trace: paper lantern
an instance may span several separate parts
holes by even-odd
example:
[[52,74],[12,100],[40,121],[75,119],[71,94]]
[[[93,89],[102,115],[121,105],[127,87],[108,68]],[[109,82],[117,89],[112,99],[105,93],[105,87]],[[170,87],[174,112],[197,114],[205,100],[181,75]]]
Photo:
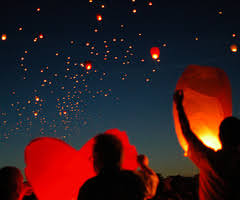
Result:
[[90,61],[86,61],[84,65],[85,65],[85,69],[87,70],[91,70],[92,68],[92,62]]
[[[34,192],[39,200],[50,200],[54,199],[63,200],[77,200],[79,190],[86,180],[95,176],[96,175],[93,167],[92,152],[94,142],[94,138],[91,139],[78,151],[61,140],[53,138],[44,137],[33,140],[25,149],[25,164],[26,162],[25,174],[27,179],[32,186]],[[138,165],[137,162],[137,152],[135,147],[129,143],[128,137],[125,132],[122,132],[117,129],[107,130],[105,134],[112,134],[119,138],[123,145],[124,158],[122,168],[130,170],[136,170]]]
[[43,34],[39,34],[39,38],[42,39],[44,38]]
[[234,44],[230,46],[231,51],[234,53],[236,53],[238,50],[238,46]]
[[97,14],[96,17],[98,21],[102,21],[102,19],[103,19],[101,14]]
[[1,38],[4,42],[7,38],[7,35],[6,34],[2,34]]
[[[184,96],[183,105],[190,124],[192,130],[196,135],[206,146],[211,148],[216,151],[221,149],[221,143],[218,136],[219,134],[219,126],[223,119],[227,117],[232,115],[232,99],[230,82],[225,72],[219,68],[202,66],[194,65],[189,65],[185,70],[180,78],[177,83],[176,90],[180,89],[184,91]],[[184,150],[187,156],[188,146],[187,142],[183,136],[180,125],[175,105],[173,107],[173,113],[176,133],[180,144]]]
[[160,54],[160,49],[157,47],[152,47],[150,51],[152,58],[156,60],[157,59],[159,58]]

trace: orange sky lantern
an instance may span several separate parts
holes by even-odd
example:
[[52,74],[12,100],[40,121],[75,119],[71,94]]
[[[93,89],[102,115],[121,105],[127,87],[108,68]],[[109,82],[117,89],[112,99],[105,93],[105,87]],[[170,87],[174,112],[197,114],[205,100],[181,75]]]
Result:
[[101,14],[97,14],[96,17],[98,21],[102,21],[102,19],[103,19]]
[[[221,149],[221,143],[218,136],[219,132],[219,126],[222,120],[227,117],[232,115],[232,98],[230,81],[224,71],[218,68],[194,65],[189,65],[185,70],[180,78],[177,83],[176,90],[181,89],[184,91],[184,99],[183,104],[186,113],[188,117],[191,128],[198,138],[207,146],[215,150]],[[176,132],[179,142],[185,153],[187,156],[188,146],[187,142],[183,136],[180,125],[175,104],[173,107],[173,114]]]
[[152,47],[150,51],[152,58],[156,60],[159,58],[160,54],[160,49],[157,47]]
[[7,38],[7,35],[6,34],[2,34],[1,38],[4,42]]
[[92,62],[90,61],[86,61],[85,64],[85,69],[87,70],[91,70],[92,68]]
[[238,51],[238,46],[234,44],[230,46],[231,51],[234,52],[234,53]]

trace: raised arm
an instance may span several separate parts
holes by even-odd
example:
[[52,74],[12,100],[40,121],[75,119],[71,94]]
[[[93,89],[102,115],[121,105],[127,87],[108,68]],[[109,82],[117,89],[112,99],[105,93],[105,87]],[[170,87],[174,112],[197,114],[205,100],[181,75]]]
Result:
[[199,153],[203,153],[209,150],[195,135],[192,131],[190,127],[190,125],[188,119],[184,110],[183,103],[184,95],[182,90],[177,90],[174,95],[174,101],[176,105],[177,110],[180,123],[183,134],[183,135],[187,141],[190,147],[190,148],[194,148],[194,151],[196,151]]

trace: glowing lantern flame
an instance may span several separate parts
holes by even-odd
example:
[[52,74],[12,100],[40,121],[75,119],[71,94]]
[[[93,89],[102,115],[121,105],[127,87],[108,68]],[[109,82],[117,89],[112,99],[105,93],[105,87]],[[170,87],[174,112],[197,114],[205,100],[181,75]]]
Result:
[[[219,132],[219,126],[223,119],[227,117],[232,115],[232,102],[231,89],[230,82],[225,72],[220,69],[213,67],[199,66],[195,65],[191,65],[187,67],[178,81],[176,88],[176,90],[181,89],[184,91],[184,98],[183,105],[185,109],[186,114],[188,117],[191,128],[196,135],[206,146],[211,148],[216,151],[222,148],[221,143],[218,136]],[[185,155],[187,155],[188,145],[182,133],[175,104],[173,108],[173,113],[176,133],[180,144],[185,152]]]
[[86,61],[85,64],[85,69],[87,70],[91,70],[92,69],[92,65],[91,61]]
[[98,21],[102,21],[102,15],[98,14],[97,13],[97,17],[96,15]]
[[7,35],[6,34],[2,34],[1,38],[4,42],[7,38]]
[[150,51],[152,58],[156,60],[159,58],[160,54],[160,49],[157,47],[152,47]]
[[234,44],[230,46],[231,51],[234,52],[234,53],[238,51],[238,46]]

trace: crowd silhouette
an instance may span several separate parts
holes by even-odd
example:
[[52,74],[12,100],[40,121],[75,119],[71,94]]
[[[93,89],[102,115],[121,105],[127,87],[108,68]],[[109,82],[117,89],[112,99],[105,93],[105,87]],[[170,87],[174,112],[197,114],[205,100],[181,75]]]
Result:
[[[100,134],[95,137],[92,156],[94,169],[96,173],[96,176],[87,180],[79,190],[78,196],[78,200],[91,200],[96,199],[113,200],[144,200],[148,199],[171,200],[193,199],[206,200],[219,200],[240,199],[240,194],[238,190],[238,183],[240,176],[240,120],[231,116],[223,120],[219,127],[219,137],[222,144],[222,149],[217,152],[205,146],[196,136],[192,131],[183,107],[184,95],[183,90],[177,90],[174,94],[174,102],[176,106],[181,127],[183,134],[189,145],[188,156],[199,169],[199,176],[192,178],[185,178],[180,176],[163,178],[160,174],[156,174],[149,166],[148,156],[144,155],[138,155],[137,162],[138,160],[139,169],[135,171],[127,170],[122,169],[123,151],[123,146],[120,140],[113,135],[104,134]],[[37,198],[34,194],[34,188],[31,188],[30,183],[24,181],[21,171],[15,167],[3,167],[0,171],[0,199],[7,200],[36,200]]]

